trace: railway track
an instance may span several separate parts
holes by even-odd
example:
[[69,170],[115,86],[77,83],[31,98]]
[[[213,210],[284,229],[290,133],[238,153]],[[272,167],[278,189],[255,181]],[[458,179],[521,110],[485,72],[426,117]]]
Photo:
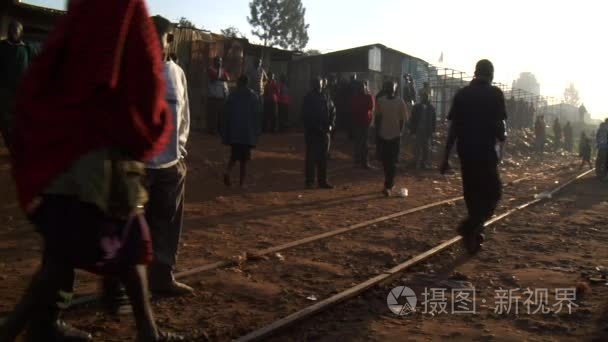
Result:
[[[276,246],[248,253],[248,258],[239,260],[232,258],[205,265],[181,272],[177,274],[178,278],[195,277],[211,271],[237,266],[243,266],[251,262],[263,260],[267,257],[283,251],[290,250],[334,237],[339,237],[346,234],[356,232],[365,228],[375,227],[377,224],[390,222],[416,213],[422,213],[432,209],[437,209],[459,201],[463,198],[458,196],[402,211],[362,222],[346,227],[315,235]],[[364,291],[376,285],[372,280],[383,282],[398,274],[408,268],[455,244],[459,241],[459,236],[443,243],[441,248],[437,250],[433,249],[424,253],[421,259],[402,269],[403,264],[398,265],[379,275],[348,290],[350,295],[343,297],[337,297],[333,296],[310,307],[297,312],[274,323],[265,330],[256,331],[241,338],[245,341],[268,337],[284,328],[301,320],[323,311],[353,296],[360,294],[359,289]],[[87,295],[76,299],[73,304],[77,307],[93,303],[96,299],[95,295]],[[510,181],[505,188],[515,190],[515,186],[536,178],[539,174]],[[511,212],[505,216],[501,216],[498,220],[512,214]],[[533,204],[543,200],[538,198]],[[519,205],[515,211],[523,209]],[[566,187],[568,183],[559,187]],[[298,316],[295,320],[293,315]]]
[[[250,262],[254,262],[264,260],[272,255],[306,245],[374,226],[377,224],[397,219],[406,216],[447,205],[463,200],[463,196],[455,196],[449,198],[375,218],[367,220],[345,227],[336,229],[278,245],[265,249],[252,251],[230,257],[225,259],[195,267],[176,273],[176,279],[181,280],[215,270],[237,266]],[[79,296],[73,300],[72,306],[75,307],[92,304],[99,298],[96,294],[87,294]],[[531,180],[541,175],[554,171],[554,169],[550,169],[545,172],[512,180],[506,183],[505,190],[523,182]]]
[[[455,236],[407,260],[349,288],[348,288],[314,304],[304,308],[271,323],[261,328],[236,339],[237,342],[242,342],[257,341],[271,337],[287,328],[305,320],[315,315],[334,307],[343,302],[356,297],[376,286],[393,280],[402,273],[455,245],[462,240],[462,236]],[[595,171],[592,169],[578,175],[550,190],[544,192],[542,196],[536,196],[532,199],[505,211],[485,223],[485,227],[491,226],[515,213],[539,203],[548,200],[553,196],[571,184]],[[462,263],[469,259],[465,257],[458,262]]]

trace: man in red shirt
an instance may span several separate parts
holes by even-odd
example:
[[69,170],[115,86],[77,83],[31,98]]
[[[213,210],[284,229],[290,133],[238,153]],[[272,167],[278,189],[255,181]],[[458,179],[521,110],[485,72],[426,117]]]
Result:
[[355,167],[361,167],[365,169],[371,169],[368,159],[368,132],[373,119],[374,99],[369,93],[367,86],[367,82],[361,82],[357,84],[356,91],[351,101],[352,123],[352,128],[354,139],[354,151],[353,155]]
[[220,123],[224,121],[220,119],[222,114],[225,102],[228,96],[228,85],[229,77],[224,68],[223,67],[223,60],[220,56],[215,56],[213,65],[208,68],[207,120],[207,129],[209,134],[215,135],[219,129],[221,131]]
[[278,106],[278,102],[280,95],[279,88],[273,73],[268,73],[268,81],[265,86],[264,93],[264,120],[263,127],[265,132],[275,133],[277,128]]

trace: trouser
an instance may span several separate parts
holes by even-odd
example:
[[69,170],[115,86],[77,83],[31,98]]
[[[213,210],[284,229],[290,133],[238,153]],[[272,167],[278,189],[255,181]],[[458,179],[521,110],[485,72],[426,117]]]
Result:
[[535,144],[536,146],[536,151],[540,153],[542,153],[544,152],[545,142],[545,137],[543,136],[541,137],[537,137],[536,140]]
[[369,131],[369,127],[367,126],[354,125],[353,128],[354,142],[353,157],[354,163],[359,165],[366,166],[368,165],[368,145]]
[[305,176],[307,185],[311,185],[315,183],[315,178],[317,178],[319,186],[327,183],[327,164],[328,154],[330,147],[330,133],[322,133],[320,134],[306,134],[305,138],[306,142]]
[[415,159],[417,168],[425,167],[429,167],[431,144],[432,140],[431,137],[426,136],[416,136],[415,145]]
[[400,137],[395,138],[387,140],[380,138],[377,139],[378,141],[380,157],[383,167],[385,180],[384,183],[384,189],[392,189],[394,186],[394,181],[396,173],[396,166],[400,150]]
[[185,194],[185,182],[187,170],[184,160],[180,160],[177,164],[168,168],[147,170],[147,184],[149,195],[149,199],[146,209],[146,219],[149,225],[153,244],[154,260],[149,269],[149,276],[151,287],[163,287],[174,280],[173,272],[177,259],[180,237],[181,237]]
[[608,175],[608,148],[599,148],[597,153],[596,164],[596,174],[598,178],[603,179]]
[[459,229],[461,233],[471,233],[480,230],[485,221],[491,218],[497,206],[502,194],[502,186],[498,171],[498,163],[494,161],[465,161],[461,156],[461,168],[464,197],[469,216],[464,220]]
[[206,119],[207,129],[208,133],[212,134],[216,134],[222,131],[222,124],[223,122],[222,117],[222,113],[224,109],[225,100],[221,98],[217,98],[209,97],[208,99],[207,114]]
[[277,126],[278,109],[278,105],[275,101],[266,100],[264,103],[264,110],[263,127],[264,131],[272,133],[276,132]]
[[278,107],[279,111],[279,127],[282,132],[284,132],[288,130],[289,126],[289,105],[285,103],[279,103]]
[[12,130],[8,123],[9,122],[2,122],[6,120],[4,120],[0,119],[0,135],[2,136],[3,142],[7,149],[8,149],[9,153],[12,153],[13,148],[12,143]]

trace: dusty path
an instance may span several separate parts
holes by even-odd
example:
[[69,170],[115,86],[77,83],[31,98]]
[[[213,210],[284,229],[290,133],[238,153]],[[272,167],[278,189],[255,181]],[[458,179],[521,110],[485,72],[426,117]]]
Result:
[[[354,223],[460,194],[459,176],[442,177],[431,171],[422,173],[402,172],[398,182],[409,189],[410,197],[406,199],[386,199],[380,196],[381,171],[370,172],[352,169],[348,155],[349,145],[344,140],[338,143],[331,175],[337,189],[332,191],[302,190],[302,151],[301,136],[295,135],[266,137],[255,155],[254,184],[246,191],[225,189],[220,183],[224,151],[216,141],[197,135],[192,140],[185,229],[179,267],[185,269],[248,251],[269,247]],[[434,211],[434,215],[422,214],[379,225],[372,229],[339,237],[286,252],[272,260],[209,273],[186,280],[196,287],[198,296],[155,303],[162,327],[185,331],[196,329],[204,330],[214,340],[229,340],[310,304],[308,297],[322,298],[432,245],[451,232],[457,219],[462,216],[463,207],[459,204]],[[16,208],[7,167],[0,167],[0,181],[8,189],[0,202],[0,271],[2,275],[0,311],[7,310],[19,294],[38,262],[39,240]],[[132,324],[129,316],[126,325],[89,310],[75,310],[68,315],[77,325],[95,332],[100,340],[123,341],[125,332],[130,337]],[[567,157],[547,158],[543,161],[520,159],[506,165],[502,178],[513,179],[537,174],[551,167],[570,164],[574,159]],[[375,315],[352,312],[355,322],[368,321],[383,325],[382,318],[393,319],[381,300]],[[521,184],[518,191],[534,192],[549,186],[552,179],[539,177],[536,181]],[[89,292],[95,289],[94,276],[84,275],[79,277],[78,292]],[[329,331],[341,332],[331,324],[343,325],[324,318],[328,327],[315,323],[320,329],[313,337],[334,336]],[[356,329],[352,327],[341,333],[354,339],[365,340],[384,337],[369,332],[355,335]],[[303,328],[278,339],[306,340],[310,330]],[[506,194],[505,205],[518,194]],[[544,218],[538,221],[539,227],[546,227]],[[420,333],[420,337],[441,335]],[[561,171],[564,175],[571,171],[565,169]]]

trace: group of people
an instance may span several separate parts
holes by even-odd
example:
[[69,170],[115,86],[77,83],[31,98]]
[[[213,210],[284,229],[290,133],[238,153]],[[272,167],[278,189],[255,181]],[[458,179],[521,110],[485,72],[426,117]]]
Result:
[[[562,149],[568,152],[572,152],[574,148],[574,136],[572,124],[568,121],[565,126],[562,127],[559,118],[555,118],[552,128],[553,132],[553,141],[555,149]],[[546,134],[547,123],[545,122],[544,115],[539,115],[536,119],[534,127],[535,137],[535,151],[541,154],[545,152],[545,146],[547,142],[547,132]]]

